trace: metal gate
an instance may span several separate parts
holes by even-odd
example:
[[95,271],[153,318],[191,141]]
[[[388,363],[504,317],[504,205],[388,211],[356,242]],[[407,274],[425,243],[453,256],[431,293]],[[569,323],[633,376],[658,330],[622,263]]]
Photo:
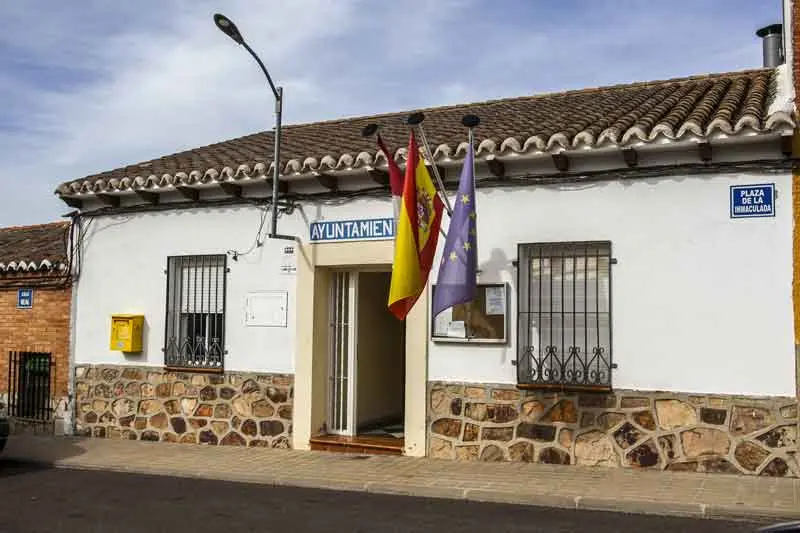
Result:
[[358,276],[356,272],[334,272],[331,281],[329,318],[330,323],[329,338],[328,389],[328,432],[332,434],[348,435],[352,436],[355,432],[355,410],[356,404],[355,391],[356,357],[356,320],[357,284]]
[[8,378],[8,414],[11,418],[35,422],[51,422],[54,414],[54,405],[52,399],[55,380],[55,365],[51,353],[43,352],[19,351],[10,351],[9,355]]

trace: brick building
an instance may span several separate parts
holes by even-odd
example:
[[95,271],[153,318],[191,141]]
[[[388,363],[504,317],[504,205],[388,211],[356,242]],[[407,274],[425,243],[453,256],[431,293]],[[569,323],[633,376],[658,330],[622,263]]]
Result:
[[[12,418],[20,422],[24,419],[39,420],[47,430],[63,431],[68,394],[70,315],[72,285],[69,259],[70,225],[67,221],[31,226],[0,228],[0,395]],[[49,354],[50,364],[31,370],[31,354]]]

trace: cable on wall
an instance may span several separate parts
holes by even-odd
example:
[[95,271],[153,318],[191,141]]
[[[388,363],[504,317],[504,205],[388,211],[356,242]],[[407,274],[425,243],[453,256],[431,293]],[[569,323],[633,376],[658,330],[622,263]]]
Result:
[[249,249],[245,251],[229,250],[227,252],[232,258],[234,261],[238,261],[238,257],[246,256],[253,252],[257,248],[262,246],[264,242],[264,237],[262,234],[266,224],[267,216],[271,211],[271,207],[258,206],[261,212],[260,219],[254,242]]

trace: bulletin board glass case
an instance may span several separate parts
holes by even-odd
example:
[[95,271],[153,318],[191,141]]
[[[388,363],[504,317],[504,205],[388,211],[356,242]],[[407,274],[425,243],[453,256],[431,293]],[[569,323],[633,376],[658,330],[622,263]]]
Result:
[[[472,302],[456,305],[443,311],[431,319],[431,338],[434,342],[447,343],[507,344],[508,318],[508,283],[478,283],[477,287],[476,296]],[[436,290],[435,283],[431,288],[431,302]]]

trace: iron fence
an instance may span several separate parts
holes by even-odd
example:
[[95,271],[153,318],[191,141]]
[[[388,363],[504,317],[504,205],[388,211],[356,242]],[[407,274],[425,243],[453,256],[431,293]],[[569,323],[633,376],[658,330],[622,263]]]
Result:
[[53,397],[56,373],[54,360],[51,353],[45,352],[21,351],[10,351],[9,355],[8,378],[8,414],[11,418],[35,421],[48,422],[53,420],[55,411]]

